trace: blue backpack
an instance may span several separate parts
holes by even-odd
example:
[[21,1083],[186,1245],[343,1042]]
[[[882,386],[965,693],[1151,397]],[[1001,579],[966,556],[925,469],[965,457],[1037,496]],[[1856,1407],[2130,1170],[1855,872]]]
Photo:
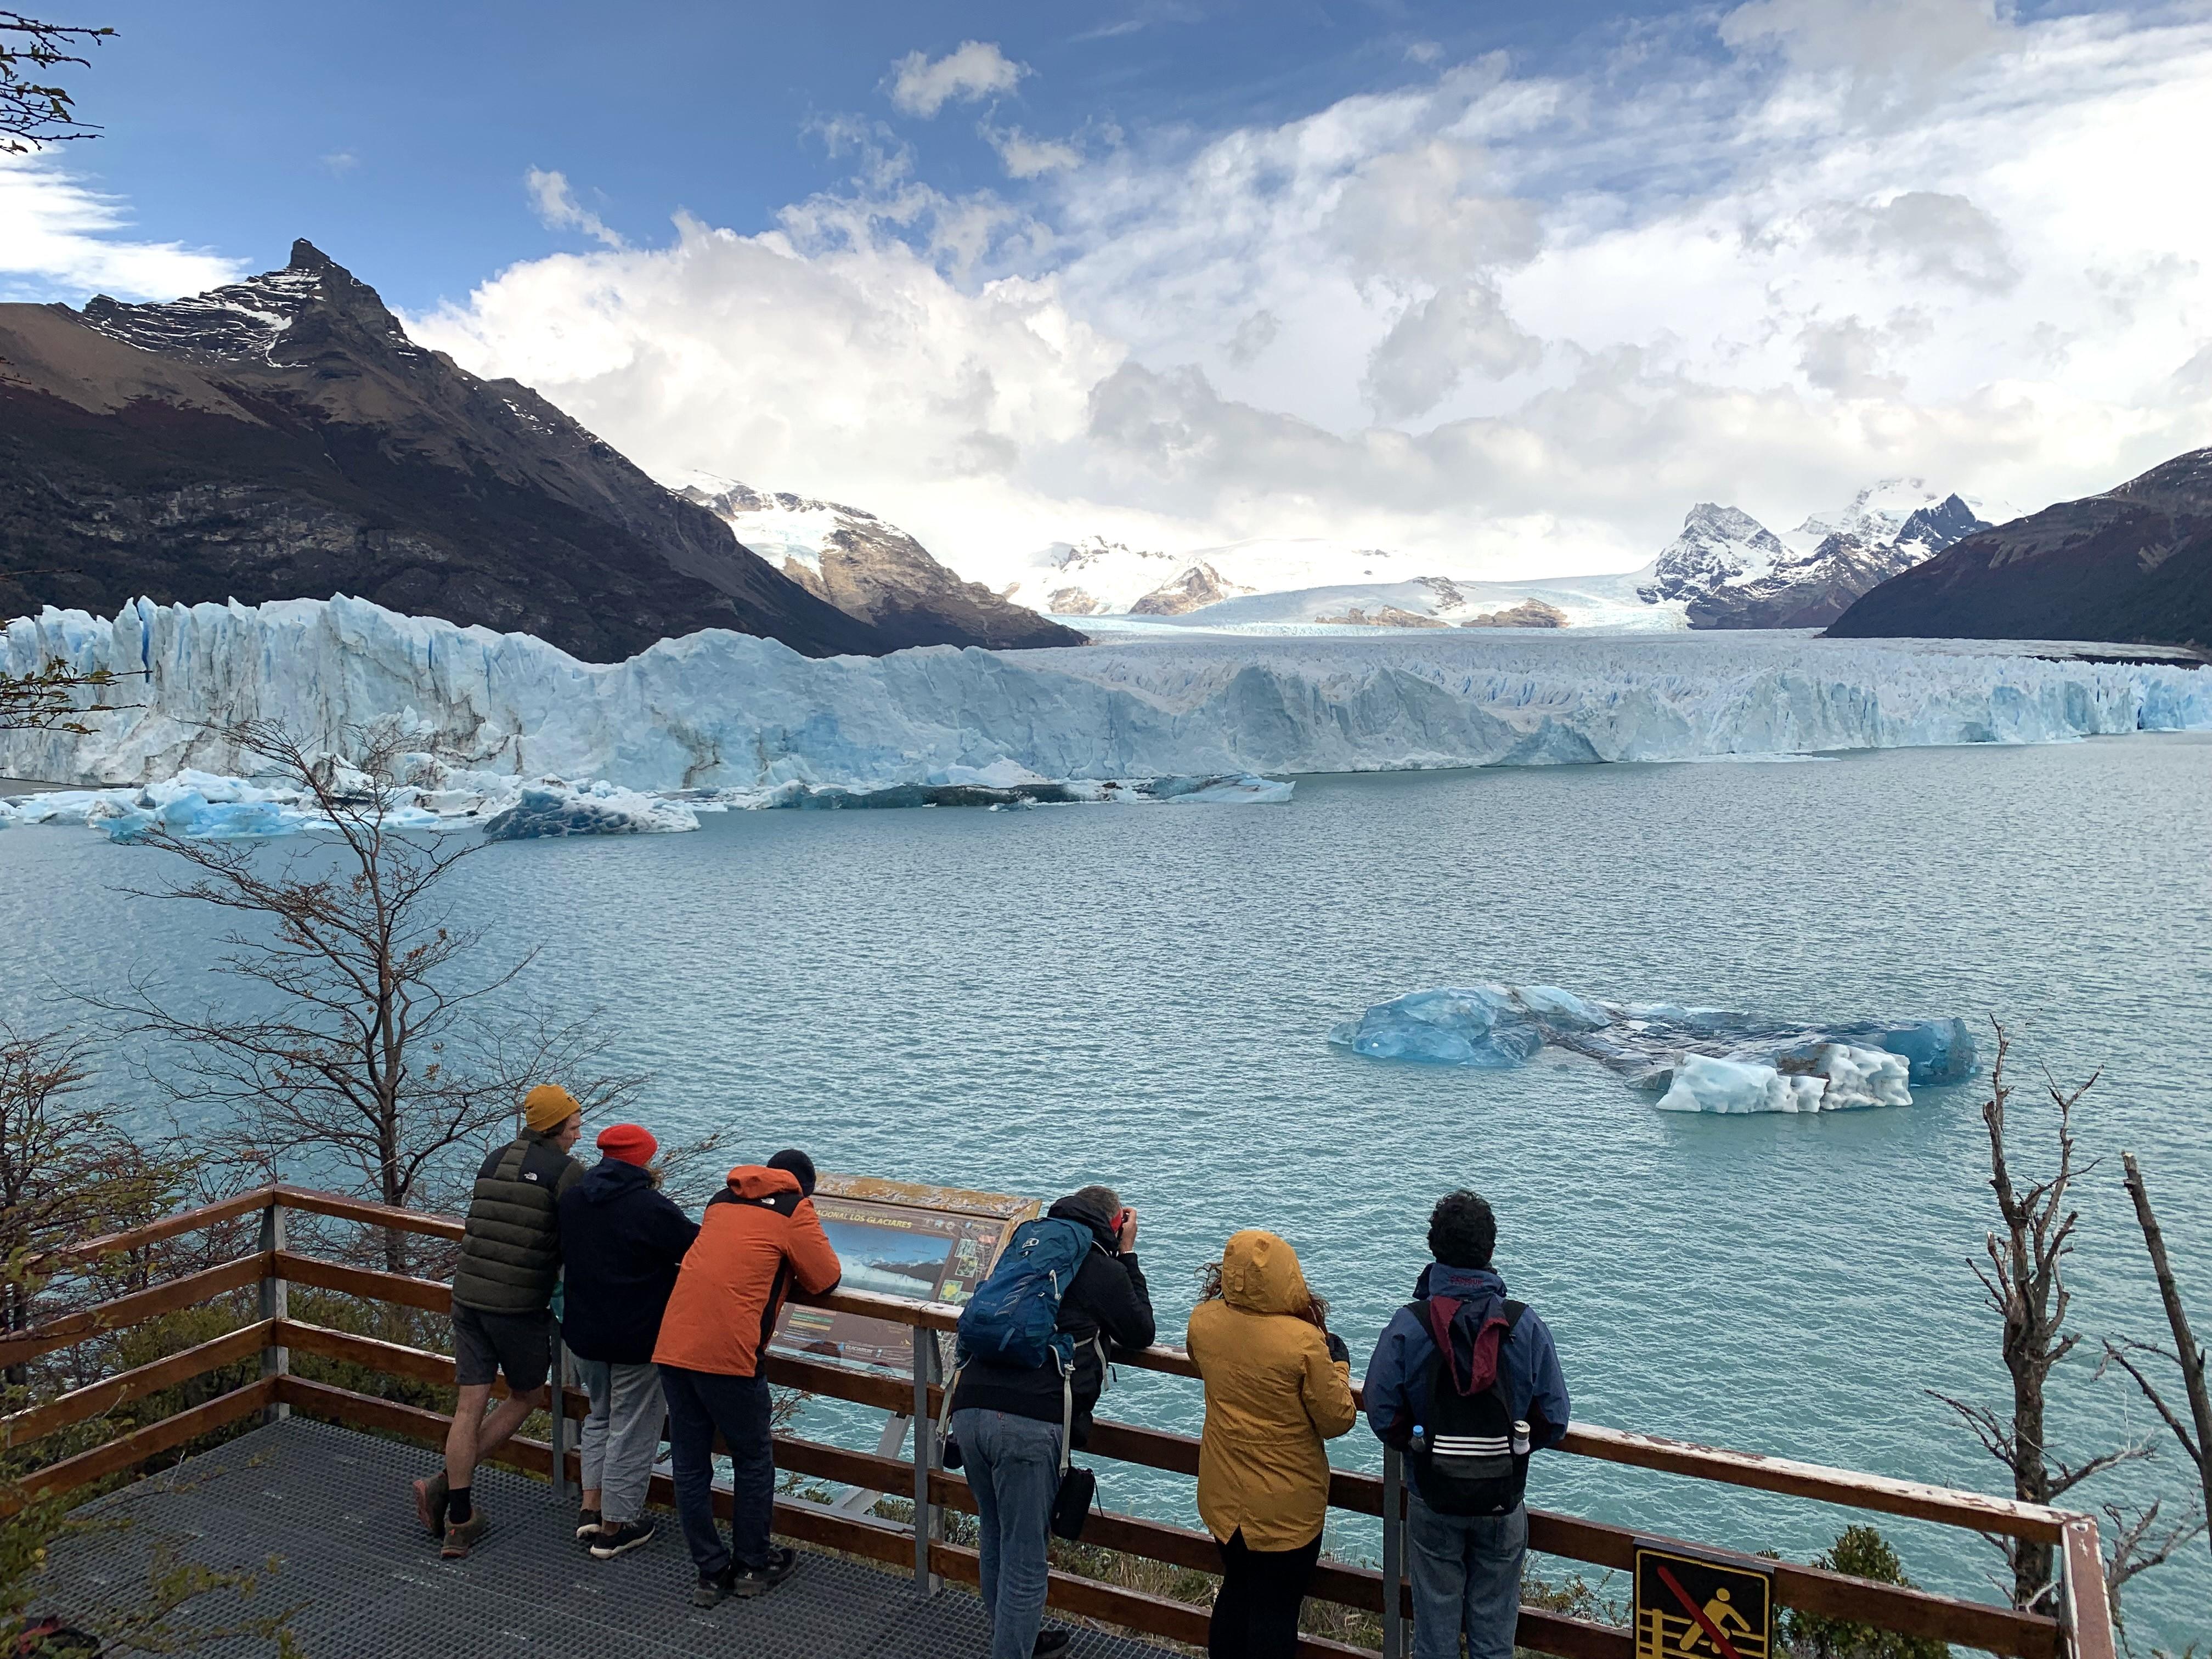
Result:
[[1094,1243],[1092,1230],[1077,1222],[1048,1218],[1023,1224],[1015,1230],[993,1270],[963,1310],[957,1325],[956,1366],[979,1358],[994,1364],[1029,1369],[1056,1362],[1064,1374],[1073,1370],[1073,1340],[1056,1328],[1062,1300]]

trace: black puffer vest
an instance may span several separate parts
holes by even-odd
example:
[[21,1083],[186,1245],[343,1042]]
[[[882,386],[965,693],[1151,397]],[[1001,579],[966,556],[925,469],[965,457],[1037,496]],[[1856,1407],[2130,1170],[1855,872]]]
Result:
[[507,1146],[494,1150],[486,1158],[475,1182],[453,1292],[454,1303],[482,1312],[524,1314],[547,1309],[561,1265],[556,1206],[559,1195],[583,1177],[585,1169],[550,1139],[527,1131]]

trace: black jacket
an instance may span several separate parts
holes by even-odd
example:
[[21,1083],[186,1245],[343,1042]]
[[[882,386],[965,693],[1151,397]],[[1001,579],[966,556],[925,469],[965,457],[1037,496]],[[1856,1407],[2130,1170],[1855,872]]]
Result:
[[[1155,1338],[1155,1320],[1146,1281],[1134,1253],[1118,1253],[1113,1230],[1088,1212],[1061,1200],[1048,1212],[1054,1218],[1078,1221],[1091,1227],[1095,1243],[1062,1299],[1056,1328],[1071,1335],[1075,1346],[1073,1442],[1079,1447],[1087,1443],[1094,1408],[1104,1384],[1104,1365],[1097,1345],[1100,1338],[1115,1347],[1139,1348],[1150,1346]],[[979,1359],[969,1362],[961,1373],[952,1402],[954,1409],[981,1408],[1059,1425],[1064,1407],[1061,1378],[1054,1364],[1028,1370],[1000,1366]]]
[[563,1339],[569,1349],[584,1358],[622,1364],[650,1363],[664,1312],[684,1255],[701,1229],[659,1190],[646,1169],[609,1157],[592,1169],[558,1200],[558,1221],[565,1271]]
[[454,1303],[483,1312],[529,1315],[547,1309],[559,1273],[561,1251],[556,1210],[557,1197],[582,1177],[583,1167],[547,1137],[527,1130],[509,1145],[494,1150],[483,1162],[474,1185],[452,1293]]

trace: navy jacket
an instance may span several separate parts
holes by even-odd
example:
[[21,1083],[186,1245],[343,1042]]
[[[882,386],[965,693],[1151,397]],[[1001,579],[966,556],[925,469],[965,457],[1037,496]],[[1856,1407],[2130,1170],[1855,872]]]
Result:
[[[1437,1346],[1429,1331],[1413,1312],[1401,1307],[1389,1322],[1370,1359],[1364,1382],[1364,1404],[1371,1431],[1386,1443],[1403,1450],[1409,1445],[1413,1426],[1426,1424],[1426,1374]],[[1524,1312],[1499,1354],[1499,1367],[1515,1416],[1531,1424],[1533,1447],[1554,1447],[1563,1438],[1570,1420],[1571,1402],[1552,1334],[1532,1308]],[[1507,1297],[1503,1279],[1490,1270],[1458,1268],[1431,1261],[1416,1281],[1414,1301],[1436,1294],[1462,1302],[1452,1328],[1455,1338],[1464,1330],[1468,1341]]]
[[568,1349],[585,1359],[641,1364],[652,1361],[662,1317],[682,1262],[700,1228],[656,1188],[649,1173],[641,1167],[607,1157],[559,1198],[558,1216],[565,1275],[562,1335]]

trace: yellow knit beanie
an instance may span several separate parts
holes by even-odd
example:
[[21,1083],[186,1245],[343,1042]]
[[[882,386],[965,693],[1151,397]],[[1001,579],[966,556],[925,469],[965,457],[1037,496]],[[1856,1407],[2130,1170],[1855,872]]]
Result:
[[523,1107],[526,1123],[531,1131],[543,1134],[553,1130],[580,1109],[579,1103],[568,1091],[557,1085],[542,1084],[533,1087],[526,1096]]

